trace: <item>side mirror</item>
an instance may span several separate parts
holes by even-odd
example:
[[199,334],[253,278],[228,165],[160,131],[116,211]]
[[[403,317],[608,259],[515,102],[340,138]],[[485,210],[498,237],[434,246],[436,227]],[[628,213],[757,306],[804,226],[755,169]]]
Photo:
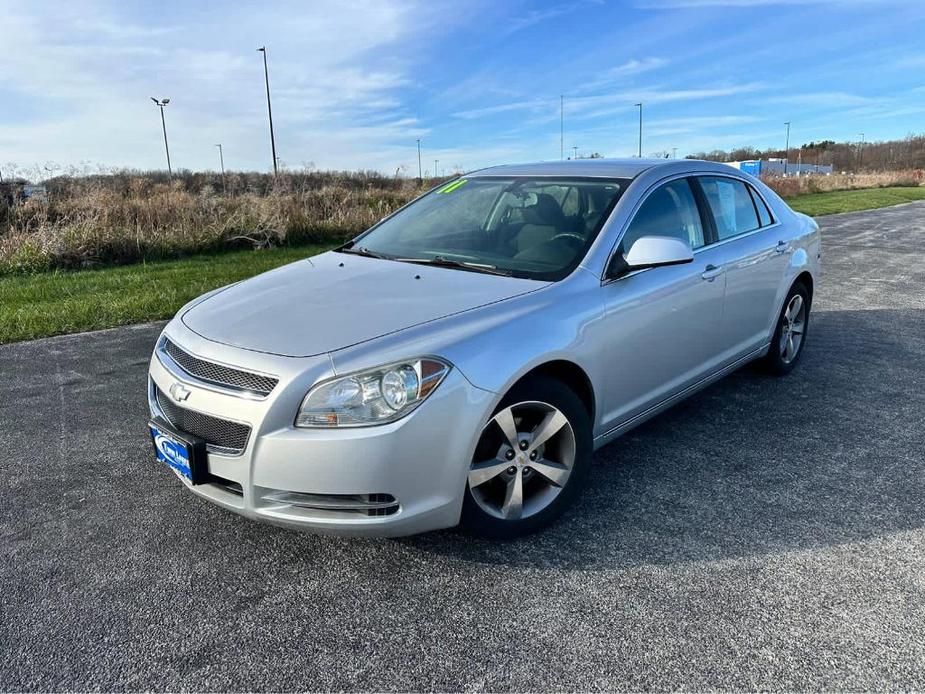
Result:
[[613,255],[607,277],[612,278],[635,270],[688,263],[693,261],[693,253],[690,245],[686,242],[674,237],[658,236],[644,236],[637,239],[626,253]]

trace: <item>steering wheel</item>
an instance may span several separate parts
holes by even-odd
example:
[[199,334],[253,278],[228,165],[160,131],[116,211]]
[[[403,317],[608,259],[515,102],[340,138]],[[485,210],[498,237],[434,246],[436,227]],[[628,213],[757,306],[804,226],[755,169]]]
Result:
[[586,239],[580,234],[572,232],[564,232],[562,233],[558,233],[548,241],[551,242],[562,239],[571,242],[577,246],[583,245]]

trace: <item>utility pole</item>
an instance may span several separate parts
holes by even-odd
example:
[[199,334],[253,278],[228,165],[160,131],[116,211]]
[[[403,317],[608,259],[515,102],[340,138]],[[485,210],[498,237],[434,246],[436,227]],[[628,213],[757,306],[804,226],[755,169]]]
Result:
[[789,154],[789,144],[790,128],[791,122],[787,121],[789,122],[785,122],[786,130],[786,142],[785,146],[784,169],[784,175],[786,176],[788,172]]
[[573,148],[574,154],[573,159],[577,159],[578,157],[578,147],[576,146],[571,147]]
[[639,124],[638,147],[638,158],[642,158],[642,144],[643,122],[643,114],[642,110],[643,104],[641,103],[634,104],[639,108]]
[[265,72],[265,80],[267,100],[269,124],[270,131],[273,162],[274,176],[278,175],[278,167],[275,143],[275,138],[273,125],[269,83],[268,74],[267,55],[265,46],[256,49],[263,54],[263,60]]
[[434,178],[438,178],[438,172],[437,165],[439,161],[440,160],[436,159],[434,161]]
[[419,168],[419,180],[423,180],[422,171],[421,148],[421,140],[417,138],[417,148]]
[[862,154],[864,143],[864,132],[859,133],[860,137],[860,142],[858,152],[858,170],[860,171],[862,164]]
[[677,147],[673,147],[672,150],[672,158],[674,159],[678,158],[676,157]]
[[163,134],[167,161],[169,178],[172,178],[172,172],[166,128],[164,112],[164,107],[170,102],[170,98],[162,98],[161,101],[151,96],[151,100],[160,108],[160,112],[162,123]]
[[218,148],[220,156],[221,175],[222,179],[223,189],[223,193],[227,192],[226,191],[225,178],[225,173],[223,159],[223,151],[222,144],[216,144],[215,146]]
[[560,95],[560,160],[564,160],[564,95]]

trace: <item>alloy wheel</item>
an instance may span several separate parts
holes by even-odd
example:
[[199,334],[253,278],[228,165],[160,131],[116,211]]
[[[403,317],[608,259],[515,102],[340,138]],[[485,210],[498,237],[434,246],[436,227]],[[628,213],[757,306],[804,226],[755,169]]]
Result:
[[575,434],[571,424],[562,412],[546,402],[528,401],[515,404],[500,410],[484,427],[468,476],[468,483],[473,498],[482,510],[495,517],[505,520],[517,520],[529,517],[548,507],[566,485],[575,464],[576,450]]
[[784,311],[781,318],[781,326],[779,348],[782,361],[786,364],[791,363],[797,356],[801,347],[806,325],[806,306],[803,297],[799,294],[794,294]]

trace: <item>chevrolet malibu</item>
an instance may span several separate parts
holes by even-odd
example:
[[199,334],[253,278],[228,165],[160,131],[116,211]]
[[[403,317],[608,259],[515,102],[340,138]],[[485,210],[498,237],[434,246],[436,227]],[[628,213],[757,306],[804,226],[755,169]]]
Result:
[[438,186],[336,250],[302,260],[202,296],[182,308],[159,337],[150,364],[148,391],[154,452],[191,492],[246,517],[299,529],[354,535],[404,535],[461,524],[472,533],[493,538],[515,537],[547,526],[573,503],[586,482],[594,450],[747,362],[760,359],[771,374],[787,375],[799,361],[806,339],[820,256],[820,233],[812,219],[793,211],[762,182],[720,163],[634,159],[573,161],[487,168]]

